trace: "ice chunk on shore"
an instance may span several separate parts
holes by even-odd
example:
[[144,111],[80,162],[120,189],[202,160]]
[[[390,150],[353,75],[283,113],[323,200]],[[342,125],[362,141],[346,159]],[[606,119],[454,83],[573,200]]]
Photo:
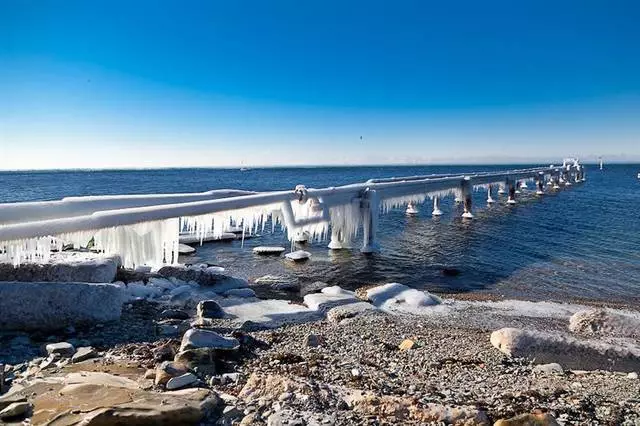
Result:
[[359,301],[354,292],[348,291],[337,286],[323,288],[320,293],[307,294],[303,299],[306,306],[310,309],[324,312],[336,306],[344,305],[346,304],[355,303]]
[[260,328],[274,328],[279,327],[285,324],[294,324],[320,320],[322,317],[320,313],[307,307],[284,300],[278,300],[274,299],[264,300],[253,297],[228,297],[223,299],[218,299],[217,301],[227,315],[240,321],[250,321],[255,324]]

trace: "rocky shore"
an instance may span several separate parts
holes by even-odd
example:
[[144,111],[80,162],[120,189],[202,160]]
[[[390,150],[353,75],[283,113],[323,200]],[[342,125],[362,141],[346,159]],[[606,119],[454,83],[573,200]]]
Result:
[[[640,313],[632,309],[597,308],[581,305],[538,302],[446,299],[394,283],[364,287],[353,292],[319,282],[300,284],[273,275],[248,282],[225,275],[224,269],[206,264],[187,267],[166,267],[154,272],[117,270],[108,285],[118,290],[123,303],[118,320],[66,323],[57,328],[0,330],[0,421],[6,424],[63,425],[177,424],[230,425],[366,425],[399,424],[523,425],[534,424],[640,424]],[[74,281],[69,271],[64,279]]]

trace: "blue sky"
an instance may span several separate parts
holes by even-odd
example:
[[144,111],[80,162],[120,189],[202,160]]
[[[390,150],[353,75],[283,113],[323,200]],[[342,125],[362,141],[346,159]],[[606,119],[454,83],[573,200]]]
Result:
[[90,167],[126,167],[423,163],[501,163],[513,161],[547,162],[568,155],[640,161],[640,3],[633,1],[318,1],[46,1],[0,0],[0,169]]

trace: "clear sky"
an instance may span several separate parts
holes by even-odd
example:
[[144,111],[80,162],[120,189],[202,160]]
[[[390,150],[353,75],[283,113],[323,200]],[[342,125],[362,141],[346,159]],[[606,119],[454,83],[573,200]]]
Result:
[[513,161],[548,162],[570,155],[632,161],[640,161],[640,1],[541,0],[377,1],[240,1],[0,0],[0,169],[128,167],[422,163],[501,163]]

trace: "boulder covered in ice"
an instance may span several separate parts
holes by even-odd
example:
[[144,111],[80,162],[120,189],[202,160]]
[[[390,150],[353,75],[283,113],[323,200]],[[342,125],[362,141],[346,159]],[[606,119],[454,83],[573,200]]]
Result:
[[399,283],[390,283],[368,289],[366,293],[367,299],[374,305],[383,310],[410,313],[421,313],[422,308],[438,305],[442,303],[440,298],[427,292],[411,288]]
[[575,333],[589,335],[596,335],[626,337],[640,337],[640,314],[627,311],[608,309],[586,309],[577,312],[570,317],[569,322],[569,329]]
[[0,329],[27,330],[55,330],[64,328],[68,326],[88,325],[120,319],[122,305],[125,299],[124,291],[121,287],[112,284],[84,283],[39,282],[0,282]]
[[506,355],[530,359],[542,364],[556,362],[568,368],[582,370],[606,370],[627,372],[640,370],[640,347],[632,343],[618,344],[612,344],[599,341],[585,340],[579,340],[567,335],[547,333],[533,330],[527,330],[512,328],[503,328],[491,333],[490,340],[492,345]]

